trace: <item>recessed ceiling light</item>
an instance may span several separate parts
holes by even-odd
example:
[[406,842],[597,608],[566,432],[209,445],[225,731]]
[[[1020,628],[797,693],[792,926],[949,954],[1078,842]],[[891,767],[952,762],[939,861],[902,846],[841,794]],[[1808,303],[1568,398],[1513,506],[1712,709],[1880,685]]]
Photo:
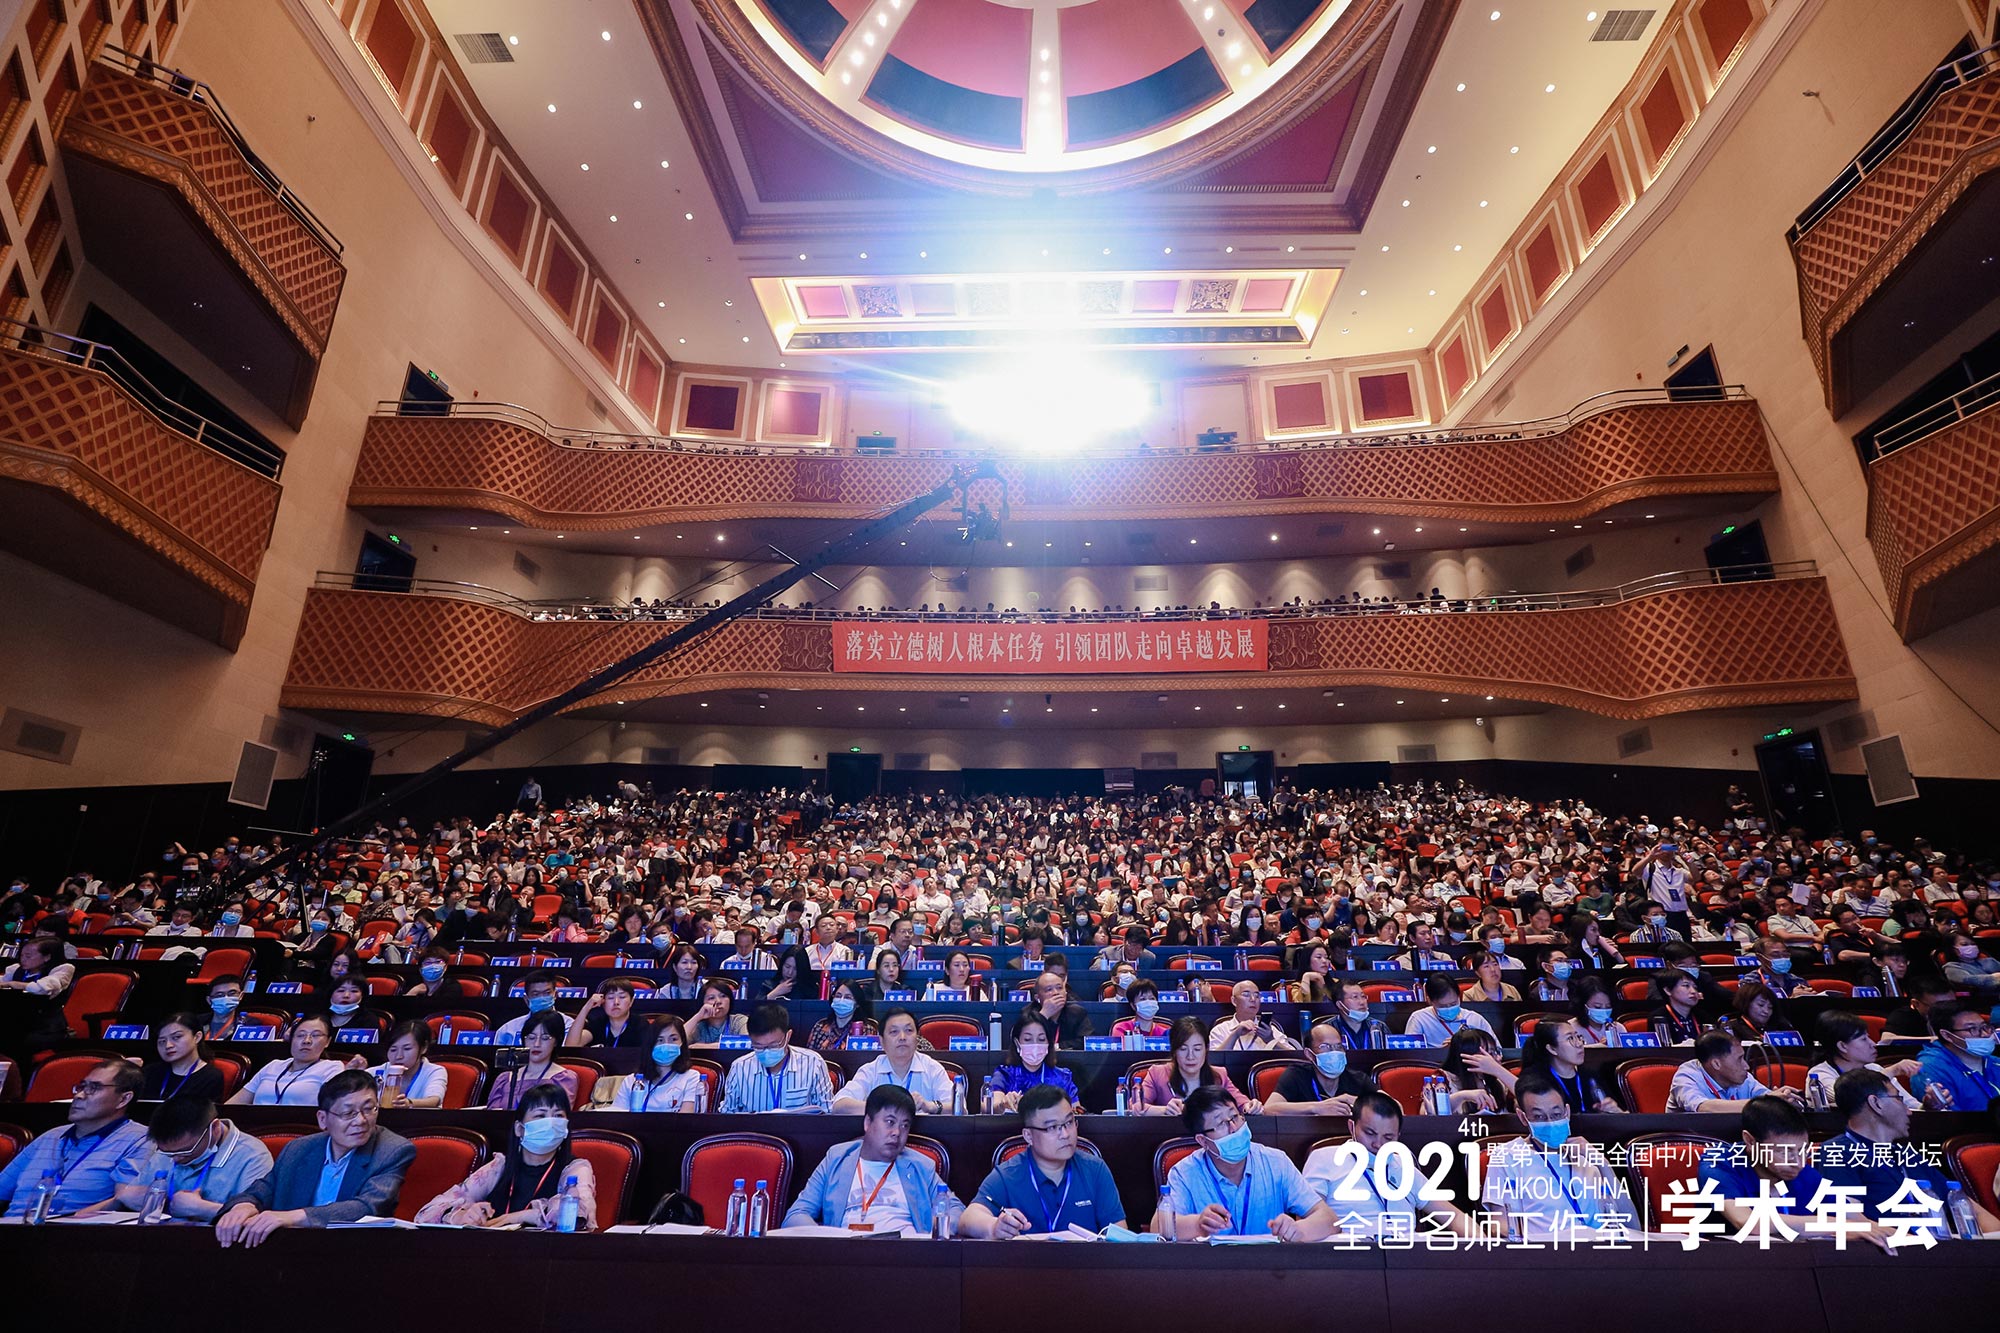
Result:
[[856,705],[856,712],[865,712],[865,706]]
[[1052,548],[1053,543],[1044,541],[1045,548]]
[[1482,199],[1479,204],[1479,207],[1483,209],[1489,206],[1490,201]]
[[600,35],[602,40],[609,42],[611,39],[611,33],[607,30],[603,30]]
[[1101,249],[1101,255],[1107,256],[1111,254],[1111,251],[1109,247],[1105,247]]
[[1595,22],[1598,16],[1596,11],[1593,10],[1588,12],[1586,16],[1586,22]]
[[719,543],[725,541],[725,534],[721,533],[716,533],[716,541]]
[[1486,701],[1493,701],[1495,698],[1495,696],[1489,695],[1484,697]]
[[1552,83],[1545,85],[1544,93],[1552,93],[1556,90],[1556,85]]
[[1405,700],[1399,699],[1394,702],[1399,706],[1404,704]]
[[1427,147],[1427,154],[1430,154],[1434,155],[1437,151],[1437,145],[1431,145]]
[[1277,705],[1278,710],[1283,710],[1288,706],[1282,702]]
[[1520,150],[1518,145],[1510,147],[1510,155],[1517,155]]
[[1411,200],[1407,199],[1401,200],[1401,206],[1405,208],[1411,206]]
[[1269,539],[1274,542],[1279,541],[1279,534],[1275,533],[1269,534]]
[[660,163],[661,169],[669,169],[670,164],[668,160],[663,159]]
[[1463,248],[1462,244],[1454,244],[1453,249],[1454,253],[1462,252]]
[[678,341],[680,345],[685,345],[686,341],[685,337],[680,337]]
[[1094,706],[1090,708],[1090,712],[1095,713],[1099,711],[1097,707]]
[[694,216],[691,211],[684,213],[684,220],[689,221],[694,220]]
[[1421,526],[1414,527],[1414,532],[1418,533],[1422,533],[1425,529]]
[[1437,295],[1436,289],[1428,289],[1428,295],[1434,297]]
[[508,39],[510,45],[519,45],[519,39],[517,35],[510,35]]
[[1647,514],[1643,517],[1649,520],[1656,518],[1654,514]]
[[1202,711],[1202,706],[1198,704],[1193,706],[1193,711]]
[[1389,251],[1390,245],[1385,244],[1380,247],[1380,251],[1385,253]]
[[1171,255],[1173,251],[1171,246],[1163,247],[1163,254],[1167,255]]
[[469,530],[474,531],[479,530],[477,526],[470,526]]
[[1233,245],[1225,247],[1225,253],[1233,253],[1234,249]]
[[1238,711],[1242,711],[1245,705],[1238,703],[1240,704],[1235,705],[1235,709]]
[[927,250],[920,250],[919,255],[920,258],[927,258],[928,254]]
[[1500,19],[1502,12],[1496,9],[1489,14],[1490,21],[1496,21]]
[[581,170],[586,171],[590,171],[589,163],[585,162],[580,164]]
[[635,541],[641,540],[641,535],[635,534],[632,539]]
[[1338,708],[1344,708],[1345,706],[1344,700],[1343,702],[1336,702],[1335,707]]
[[1381,529],[1375,527],[1372,531],[1372,535],[1381,535]]
[[733,299],[726,298],[724,303],[726,307],[733,307]]
[[1362,289],[1359,294],[1360,296],[1365,297],[1369,294],[1368,289]]
[[557,540],[565,539],[566,534],[557,534],[556,537]]
[[503,535],[511,535],[511,529],[503,529]]
[[859,258],[865,261],[869,257],[867,252],[859,252]]
[[1462,526],[1458,529],[1462,533],[1467,532],[1469,529],[1466,527]]
[[1456,85],[1456,91],[1461,93],[1465,91],[1467,86],[1465,83],[1461,82]]
[[749,336],[745,335],[741,339],[742,342],[747,344],[750,340]]
[[1197,538],[1189,538],[1189,544],[1193,545],[1197,544]]
[[1440,697],[1440,703],[1449,703],[1450,701],[1448,697]]
[[643,105],[642,101],[638,100],[634,100],[633,105],[634,109],[642,109]]
[[1293,253],[1295,250],[1295,245],[1286,245],[1286,253]]
[[618,215],[613,214],[609,216],[609,221],[615,224],[618,220]]
[[557,107],[555,103],[547,104],[547,111],[552,114],[557,111]]

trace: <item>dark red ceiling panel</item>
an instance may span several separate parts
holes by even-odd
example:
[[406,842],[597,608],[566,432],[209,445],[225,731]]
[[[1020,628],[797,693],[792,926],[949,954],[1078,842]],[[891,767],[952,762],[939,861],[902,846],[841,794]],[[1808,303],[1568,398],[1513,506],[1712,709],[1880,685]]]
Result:
[[1216,170],[1197,178],[1205,185],[1256,186],[1287,185],[1304,186],[1326,186],[1340,158],[1342,147],[1352,132],[1357,101],[1368,80],[1354,76],[1322,106],[1270,140]]
[[1060,10],[1061,58],[1061,92],[1070,97],[1109,90],[1137,82],[1174,65],[1203,45],[1182,5],[1154,0],[1095,0],[1091,3]]
[[898,59],[936,80],[995,96],[1021,98],[1027,94],[1029,81],[1031,11],[994,3],[989,0],[924,0],[912,7],[888,48]]

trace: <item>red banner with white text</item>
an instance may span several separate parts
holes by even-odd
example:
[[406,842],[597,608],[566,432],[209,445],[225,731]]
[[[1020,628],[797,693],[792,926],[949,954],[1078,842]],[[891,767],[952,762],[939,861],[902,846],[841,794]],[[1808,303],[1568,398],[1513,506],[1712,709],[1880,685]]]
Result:
[[833,659],[835,672],[959,675],[964,674],[1023,675],[1130,673],[1191,673],[1261,671],[1268,669],[1268,621],[1261,618],[1217,621],[1140,621],[1112,624],[1038,623],[836,622],[833,627]]

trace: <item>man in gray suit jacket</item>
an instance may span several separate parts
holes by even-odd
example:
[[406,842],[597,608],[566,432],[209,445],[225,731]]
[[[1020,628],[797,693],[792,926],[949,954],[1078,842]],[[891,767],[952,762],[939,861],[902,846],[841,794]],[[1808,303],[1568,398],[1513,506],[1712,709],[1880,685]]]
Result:
[[218,1240],[225,1247],[238,1243],[252,1248],[283,1227],[318,1227],[390,1214],[395,1208],[405,1175],[415,1158],[415,1145],[398,1134],[377,1128],[378,1102],[374,1080],[364,1071],[348,1070],[326,1081],[319,1092],[317,1120],[323,1132],[294,1140],[281,1151],[271,1172],[229,1200],[217,1221]]

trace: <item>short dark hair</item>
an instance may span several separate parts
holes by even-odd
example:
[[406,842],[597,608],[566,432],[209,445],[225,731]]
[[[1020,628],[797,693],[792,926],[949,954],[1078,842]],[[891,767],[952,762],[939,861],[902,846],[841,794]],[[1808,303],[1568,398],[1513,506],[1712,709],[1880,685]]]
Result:
[[1122,932],[1124,940],[1129,943],[1135,941],[1143,945],[1149,942],[1150,937],[1147,927],[1135,924],[1128,927]]
[[885,1031],[890,1022],[899,1016],[908,1017],[913,1025],[920,1028],[920,1024],[913,1010],[907,1006],[898,1004],[887,1008],[880,1015],[878,1021],[878,1030]]
[[526,973],[521,980],[521,985],[524,992],[531,986],[538,984],[546,984],[555,987],[560,985],[560,978],[553,970],[542,968],[537,968]]
[[1693,1058],[1698,1062],[1706,1062],[1726,1055],[1739,1044],[1738,1038],[1726,1028],[1716,1027],[1701,1033],[1695,1040],[1692,1048]]
[[1208,1113],[1218,1107],[1234,1107],[1235,1103],[1229,1092],[1218,1084],[1205,1085],[1192,1091],[1184,1101],[1182,1114],[1183,1126],[1190,1135],[1206,1132],[1204,1126]]
[[600,982],[597,992],[601,995],[617,992],[623,993],[629,998],[637,998],[637,987],[631,979],[623,977],[612,977]]
[[568,1022],[564,1016],[551,1009],[532,1013],[527,1016],[520,1030],[523,1045],[531,1032],[542,1031],[560,1047],[567,1034]]
[[90,1072],[95,1073],[109,1070],[114,1092],[121,1094],[129,1094],[136,1097],[143,1087],[144,1075],[141,1067],[125,1059],[107,1059],[94,1066]]
[[1521,1074],[1516,1081],[1513,1091],[1517,1107],[1530,1095],[1543,1096],[1554,1095],[1568,1102],[1560,1086],[1547,1073],[1529,1071]]
[[1775,1138],[1805,1135],[1809,1133],[1809,1124],[1803,1112],[1783,1098],[1775,1095],[1761,1095],[1747,1101],[1742,1108],[1741,1121],[1743,1130],[1758,1142],[1767,1142]]
[[1693,974],[1682,969],[1669,967],[1660,969],[1655,975],[1654,982],[1657,991],[1664,996],[1682,983],[1695,980]]
[[217,1116],[217,1108],[208,1098],[193,1096],[177,1096],[166,1100],[155,1109],[147,1128],[148,1137],[157,1146],[206,1130]]
[[1953,1022],[1963,1014],[1968,1012],[1979,1014],[1985,1012],[1974,1006],[1960,1003],[1956,1001],[1947,1001],[1933,1006],[1927,1017],[1933,1034],[1941,1034],[1951,1029]]
[[781,1004],[767,1002],[755,1006],[750,1013],[747,1026],[748,1034],[753,1037],[786,1031],[791,1026],[787,1009]]
[[433,1031],[426,1021],[419,1019],[411,1019],[396,1025],[388,1034],[383,1048],[394,1044],[405,1036],[409,1036],[416,1044],[420,1053],[427,1052],[435,1040]]
[[375,1093],[376,1089],[374,1079],[365,1070],[345,1070],[323,1083],[318,1093],[317,1106],[321,1112],[330,1112],[335,1104],[344,1097],[359,1092]]
[[1357,1121],[1364,1110],[1380,1118],[1391,1120],[1400,1125],[1404,1114],[1401,1105],[1392,1097],[1378,1089],[1372,1089],[1355,1098],[1353,1117]]
[[1893,1086],[1886,1075],[1876,1070],[1863,1067],[1842,1073],[1834,1085],[1834,1104],[1844,1118],[1850,1119],[1862,1110],[1873,1097],[1890,1094]]
[[1463,1000],[1457,982],[1447,975],[1434,974],[1425,981],[1425,995],[1433,1002],[1448,997],[1454,1001]]
[[1826,1010],[1819,1015],[1816,1024],[1816,1038],[1827,1061],[1834,1061],[1839,1046],[1860,1036],[1869,1034],[1869,1029],[1856,1015],[1842,1010]]
[[1031,1114],[1063,1104],[1068,1104],[1070,1100],[1067,1091],[1058,1084],[1042,1083],[1028,1089],[1022,1096],[1017,1109],[1024,1127]]
[[884,1110],[897,1110],[907,1116],[914,1117],[916,1113],[916,1105],[913,1097],[909,1091],[892,1083],[885,1082],[876,1086],[869,1094],[864,1104],[864,1119],[871,1119]]

